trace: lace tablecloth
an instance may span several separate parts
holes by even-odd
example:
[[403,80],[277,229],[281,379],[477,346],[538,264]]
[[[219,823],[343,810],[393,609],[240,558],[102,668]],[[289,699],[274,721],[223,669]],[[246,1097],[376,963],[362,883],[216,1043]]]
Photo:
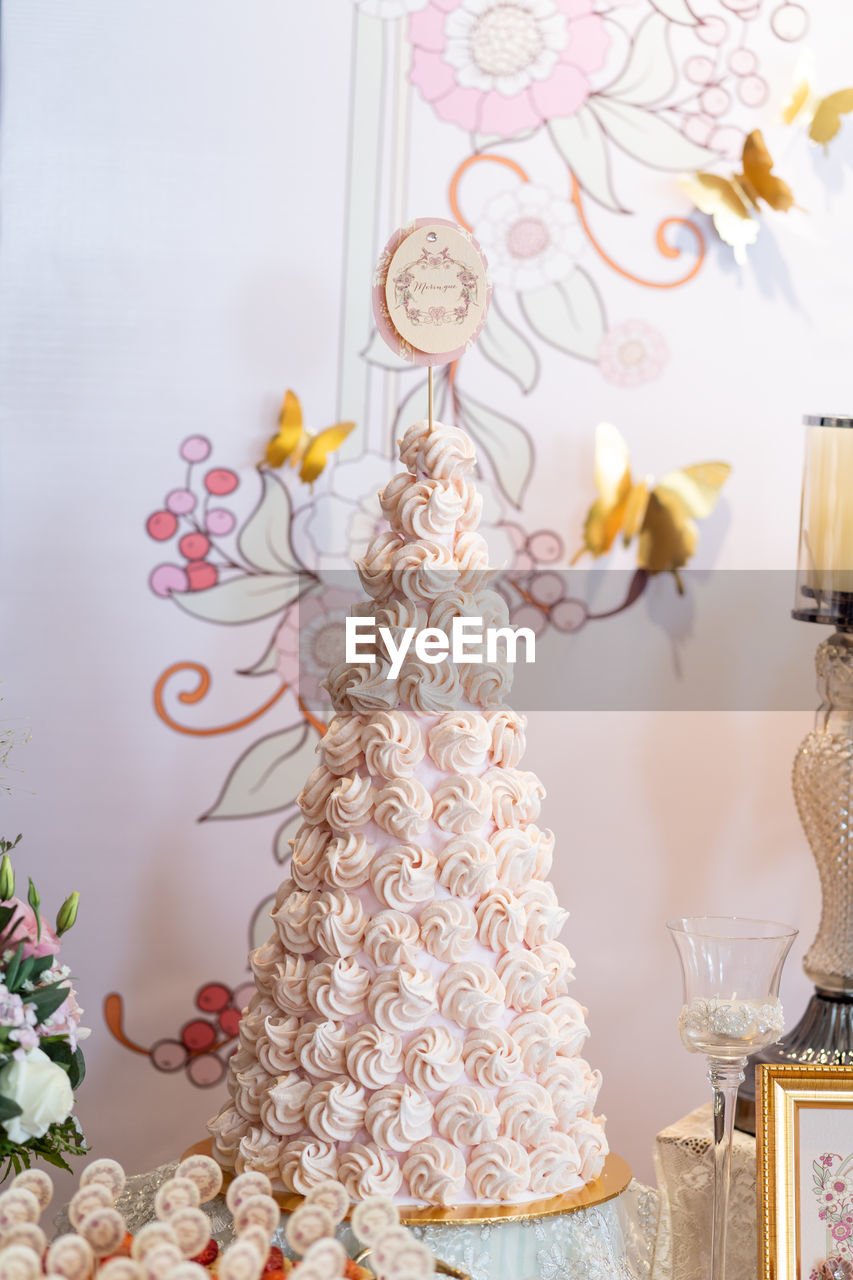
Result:
[[[706,1280],[710,1272],[710,1243],[713,1196],[713,1129],[712,1108],[709,1102],[659,1133],[655,1142],[654,1159],[660,1197],[660,1220],[654,1254],[651,1280]],[[735,1130],[734,1137],[726,1260],[726,1280],[754,1280],[757,1266],[756,1177],[756,1145],[754,1137]]]
[[[450,1226],[446,1224],[413,1228],[439,1258],[466,1271],[473,1280],[650,1280],[658,1207],[658,1193],[634,1180],[620,1196],[597,1207],[568,1214],[516,1224]],[[175,1172],[176,1164],[170,1164],[130,1179],[118,1205],[132,1234],[154,1217],[153,1202],[157,1187]],[[215,1238],[224,1244],[233,1239],[233,1227],[223,1197],[203,1206],[211,1220]],[[351,1257],[359,1250],[346,1222],[337,1233]],[[56,1218],[57,1232],[70,1230],[65,1209]],[[273,1241],[292,1257],[280,1228]]]

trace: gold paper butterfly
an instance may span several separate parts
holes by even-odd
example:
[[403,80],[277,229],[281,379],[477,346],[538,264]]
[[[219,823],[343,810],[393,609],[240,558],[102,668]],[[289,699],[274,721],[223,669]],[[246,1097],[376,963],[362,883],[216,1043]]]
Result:
[[599,495],[587,514],[583,530],[584,545],[574,558],[573,564],[586,552],[598,557],[608,552],[620,532],[624,547],[638,536],[638,565],[652,573],[671,571],[682,591],[679,571],[696,551],[698,531],[695,521],[711,514],[731,469],[725,462],[707,462],[669,472],[655,484],[649,479],[635,482],[632,477],[628,447],[620,432],[612,424],[602,423],[595,430],[595,484]]
[[312,484],[323,471],[330,453],[336,451],[355,426],[355,422],[340,422],[313,435],[304,429],[301,405],[298,398],[291,390],[287,390],[279,416],[277,434],[271,438],[266,448],[266,461],[270,466],[278,468],[286,462],[295,469],[299,468],[300,480]]
[[754,130],[745,138],[741,161],[742,172],[727,178],[720,175],[699,171],[681,184],[699,210],[712,216],[715,228],[721,239],[733,247],[735,259],[741,266],[746,262],[746,246],[755,243],[760,225],[753,214],[761,211],[761,202],[778,211],[787,211],[794,203],[794,197],[788,185],[772,172],[773,163],[760,130]]
[[808,123],[808,136],[814,141],[823,145],[826,152],[830,140],[836,136],[841,127],[841,115],[853,112],[853,88],[841,89],[823,98],[815,94],[807,78],[802,78],[782,112],[784,122],[790,125],[799,117]]

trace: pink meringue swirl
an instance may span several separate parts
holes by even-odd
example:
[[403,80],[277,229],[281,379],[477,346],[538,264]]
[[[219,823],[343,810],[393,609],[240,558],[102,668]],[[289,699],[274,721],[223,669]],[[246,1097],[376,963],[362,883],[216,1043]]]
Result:
[[490,787],[480,776],[457,774],[444,779],[435,787],[433,803],[433,820],[441,829],[457,834],[469,834],[481,831],[491,816],[492,800]]
[[506,1002],[509,1007],[519,1012],[540,1009],[547,996],[547,976],[543,965],[535,953],[520,947],[509,949],[497,961],[497,973],[506,991]]
[[518,897],[525,910],[525,939],[530,947],[537,947],[555,940],[568,919],[569,913],[560,906],[554,889],[550,882],[533,881],[520,891]]
[[238,1034],[241,1045],[252,1049],[265,1029],[265,1020],[270,1016],[277,1017],[279,1011],[271,997],[263,992],[256,990],[242,1014],[238,1030]]
[[311,1090],[311,1084],[295,1073],[288,1073],[279,1077],[269,1091],[260,1108],[260,1117],[266,1130],[280,1137],[299,1133],[303,1128],[303,1117],[306,1100]]
[[477,1199],[489,1201],[515,1201],[523,1197],[529,1186],[530,1168],[528,1155],[520,1144],[510,1138],[500,1137],[473,1148],[467,1166],[468,1178]]
[[324,765],[318,765],[309,775],[302,789],[297,797],[297,802],[307,822],[314,824],[318,824],[324,820],[327,800],[338,780]]
[[308,1136],[295,1139],[286,1145],[282,1154],[280,1166],[280,1178],[285,1187],[303,1196],[320,1183],[336,1177],[338,1169],[338,1159],[335,1145],[331,1142]]
[[310,937],[315,947],[329,955],[344,958],[350,957],[360,950],[365,927],[365,916],[361,901],[341,888],[318,894],[313,903],[308,925]]
[[379,660],[369,665],[361,665],[355,668],[355,677],[348,687],[348,699],[353,711],[365,717],[396,707],[398,700],[396,682],[390,676],[390,663],[384,660]]
[[207,1128],[213,1140],[213,1147],[217,1160],[227,1168],[233,1168],[235,1159],[242,1137],[249,1132],[250,1123],[236,1111],[233,1102],[229,1099],[223,1105],[218,1113],[207,1122]]
[[545,794],[544,786],[534,773],[510,768],[492,767],[483,775],[492,792],[492,812],[496,825],[501,828],[511,827],[518,828],[535,821],[541,810],[541,800]]
[[276,932],[260,947],[249,954],[249,962],[259,993],[270,994],[278,974],[279,966],[286,957]]
[[418,924],[406,911],[387,909],[378,912],[368,920],[363,945],[367,955],[376,966],[395,965],[405,962],[414,962],[420,943]]
[[295,1041],[295,1051],[302,1069],[310,1075],[324,1080],[330,1076],[343,1074],[345,1067],[345,1052],[349,1039],[347,1030],[342,1022],[330,1020],[319,1022],[306,1022],[302,1024]]
[[466,1146],[474,1146],[497,1138],[500,1131],[500,1116],[492,1096],[484,1090],[470,1085],[458,1085],[447,1090],[435,1106],[435,1123],[440,1134],[449,1141]]
[[478,524],[482,509],[482,498],[475,487],[458,478],[449,482],[432,479],[420,480],[408,473],[398,473],[379,495],[383,514],[394,530],[412,538],[447,537],[462,528],[473,529]]
[[372,1143],[359,1143],[355,1142],[340,1158],[338,1176],[352,1199],[361,1200],[374,1196],[393,1198],[402,1186],[402,1176],[399,1165],[394,1156]]
[[528,832],[530,828],[519,829],[509,827],[496,829],[488,840],[496,860],[497,875],[502,885],[513,892],[523,888],[534,877],[538,858],[538,847],[530,838]]
[[[433,540],[422,539],[405,542],[391,551],[390,557],[392,585],[394,589],[410,599],[432,601],[449,587],[458,577],[454,555],[447,547]],[[462,534],[463,538],[478,538],[478,534]]]
[[390,595],[392,584],[390,571],[393,554],[404,545],[404,540],[399,533],[389,531],[376,535],[369,544],[362,560],[356,560],[355,564],[361,583],[366,593],[375,600]]
[[380,776],[389,781],[411,776],[426,753],[422,734],[417,722],[402,709],[379,712],[370,719],[362,732],[362,742],[366,766],[371,774]]
[[332,886],[349,890],[357,888],[366,883],[369,877],[370,864],[375,853],[375,848],[360,831],[351,831],[346,834],[333,837],[326,846],[323,868],[325,877]]
[[438,1004],[434,979],[428,972],[409,963],[403,963],[393,970],[381,972],[374,980],[368,995],[368,1009],[375,1022],[384,1030],[399,1033],[410,1031],[422,1026],[437,1010]]
[[363,760],[361,737],[364,724],[362,718],[356,715],[340,715],[334,717],[317,746],[322,762],[331,773],[338,776],[354,774]]
[[425,1027],[411,1039],[406,1049],[403,1062],[406,1076],[420,1092],[440,1090],[455,1082],[462,1073],[462,1041],[444,1026]]
[[370,869],[371,884],[377,897],[389,908],[404,911],[433,898],[435,883],[436,860],[434,855],[419,845],[410,843],[389,846],[375,857]]
[[492,663],[472,664],[462,669],[462,679],[465,696],[473,703],[484,708],[502,702],[504,695],[510,691],[513,681],[512,669],[504,660]]
[[575,1142],[580,1158],[580,1174],[584,1184],[599,1177],[603,1169],[605,1158],[609,1151],[609,1146],[603,1129],[604,1117],[588,1119],[580,1116],[574,1123],[568,1136]]
[[525,913],[520,900],[503,886],[498,885],[480,901],[476,909],[476,915],[479,938],[482,944],[494,951],[501,952],[518,945],[524,940]]
[[563,1194],[580,1188],[584,1182],[580,1175],[581,1157],[575,1142],[562,1132],[552,1132],[530,1153],[530,1190],[538,1195],[550,1197]]
[[544,1139],[555,1127],[555,1114],[549,1092],[539,1084],[528,1080],[517,1080],[499,1091],[497,1105],[501,1118],[503,1135],[531,1149]]
[[518,766],[526,750],[526,717],[504,706],[487,709],[484,715],[490,735],[490,759],[494,765],[506,768],[514,768]]
[[570,1056],[577,1055],[589,1034],[585,1021],[586,1011],[575,999],[567,995],[552,998],[545,1002],[543,1009],[551,1018],[555,1025],[561,1041],[560,1053]]
[[304,1105],[305,1121],[309,1129],[320,1139],[336,1142],[352,1140],[364,1124],[366,1101],[364,1089],[351,1080],[326,1081],[312,1086]]
[[335,784],[328,797],[325,810],[326,820],[334,832],[346,832],[364,827],[369,821],[372,814],[374,801],[374,791],[369,779],[358,775],[353,775],[334,780]]
[[282,1153],[285,1145],[283,1139],[277,1136],[269,1129],[262,1125],[251,1127],[241,1140],[234,1164],[235,1172],[239,1174],[248,1171],[257,1171],[272,1177],[277,1177]]
[[446,1018],[465,1028],[484,1028],[497,1022],[504,1012],[504,989],[495,972],[483,964],[473,961],[463,961],[450,966],[440,980],[438,989],[441,1013]]
[[409,654],[404,661],[398,681],[399,696],[416,715],[427,717],[440,715],[453,709],[459,702],[462,695],[462,687],[457,668],[447,660],[434,665],[428,664]]
[[349,1039],[346,1049],[346,1068],[349,1075],[365,1088],[376,1089],[395,1082],[403,1067],[402,1043],[399,1035],[368,1023],[362,1025]]
[[295,1016],[281,1018],[276,1008],[276,1014],[267,1017],[264,1024],[265,1032],[258,1038],[256,1046],[258,1059],[261,1064],[270,1075],[277,1076],[295,1070],[297,1063],[295,1048],[296,1036],[300,1026],[300,1019]]
[[438,768],[445,772],[462,772],[480,768],[485,762],[491,740],[489,729],[483,716],[473,711],[459,710],[445,714],[430,730],[428,736],[428,747],[430,756]]
[[277,910],[273,911],[272,918],[283,947],[289,952],[298,954],[307,953],[313,950],[313,944],[309,936],[308,923],[316,891],[293,890],[286,898]]
[[458,1200],[464,1188],[465,1180],[465,1161],[457,1147],[442,1139],[433,1136],[413,1145],[403,1165],[403,1175],[411,1193],[415,1198],[430,1204],[452,1205]]
[[559,1056],[539,1074],[539,1083],[550,1093],[559,1129],[568,1133],[575,1120],[581,1116],[591,1118],[601,1085],[601,1072],[592,1070],[586,1061],[579,1057],[569,1057]]
[[561,1047],[561,1038],[557,1027],[548,1014],[541,1010],[520,1013],[510,1024],[509,1033],[518,1048],[523,1060],[524,1068],[528,1075],[537,1076],[554,1060]]
[[467,1075],[481,1085],[492,1088],[499,1088],[513,1082],[521,1072],[523,1064],[521,1050],[507,1031],[497,1026],[469,1032],[464,1041],[462,1051]]
[[448,842],[438,855],[440,866],[440,882],[456,897],[479,899],[497,885],[497,860],[490,842],[476,833],[456,838]]
[[433,808],[432,798],[423,783],[413,778],[400,778],[388,783],[376,793],[374,820],[385,831],[399,840],[421,832],[427,827]]
[[460,961],[470,952],[477,934],[476,920],[470,907],[454,898],[431,902],[422,910],[420,918],[420,938],[425,949],[437,959],[450,963]]
[[541,962],[546,972],[548,997],[564,994],[574,977],[575,964],[567,948],[558,941],[552,941],[533,948],[533,952]]
[[339,1020],[357,1015],[364,1010],[370,983],[370,973],[350,957],[316,963],[308,978],[306,986],[307,998],[313,1008],[324,1019]]
[[291,874],[297,886],[305,891],[321,885],[323,874],[323,856],[332,834],[329,828],[324,824],[319,825],[307,823],[303,823],[290,843],[292,852],[290,867]]
[[476,456],[470,438],[459,428],[434,421],[431,428],[427,420],[420,420],[408,428],[399,442],[399,457],[409,472],[437,479],[449,480],[471,474],[476,466]]
[[479,533],[471,531],[463,531],[456,537],[453,552],[453,560],[458,569],[457,584],[463,591],[470,592],[483,587],[490,573],[488,546],[484,538]]
[[425,1096],[408,1084],[396,1084],[384,1087],[373,1094],[368,1103],[365,1118],[365,1125],[372,1139],[379,1147],[399,1151],[407,1151],[413,1144],[430,1136],[432,1131],[433,1105]]
[[286,1014],[301,1015],[308,1011],[307,981],[313,967],[312,963],[301,956],[285,956],[284,960],[277,966],[277,975],[272,987],[272,994],[279,1008]]

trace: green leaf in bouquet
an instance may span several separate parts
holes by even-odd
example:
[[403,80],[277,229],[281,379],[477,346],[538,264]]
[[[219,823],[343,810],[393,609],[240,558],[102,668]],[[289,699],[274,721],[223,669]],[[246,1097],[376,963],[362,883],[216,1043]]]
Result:
[[22,1114],[22,1108],[16,1103],[10,1099],[0,1096],[0,1122]]
[[0,939],[12,922],[15,917],[17,912],[17,908],[12,906],[5,907],[0,907]]
[[22,962],[24,945],[22,942],[18,947],[7,968],[5,978],[5,985],[10,992],[15,992],[17,988],[17,984],[20,967]]
[[78,1047],[73,1054],[71,1065],[69,1071],[69,1081],[73,1090],[77,1089],[85,1078],[86,1070],[84,1056],[82,1050]]
[[52,966],[56,959],[55,955],[51,954],[43,957],[35,958],[30,958],[29,962],[31,965],[30,978],[34,981],[40,977],[44,972]]
[[39,988],[28,996],[28,1002],[34,1006],[38,1022],[43,1023],[61,1006],[68,997],[71,989],[67,979],[62,979],[55,982]]

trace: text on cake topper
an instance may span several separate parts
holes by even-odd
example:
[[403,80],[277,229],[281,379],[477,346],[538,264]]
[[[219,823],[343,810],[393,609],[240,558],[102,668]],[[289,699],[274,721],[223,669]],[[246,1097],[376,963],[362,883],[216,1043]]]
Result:
[[[347,617],[345,621],[345,656],[348,663],[375,661],[379,657],[387,657],[390,662],[389,678],[398,677],[406,656],[413,645],[416,657],[427,664],[434,665],[449,657],[454,663],[471,664],[494,663],[504,660],[511,664],[516,663],[519,640],[523,642],[525,663],[535,663],[535,633],[528,627],[483,627],[483,617],[454,616],[449,634],[439,627],[419,627],[391,628],[377,624],[374,617]],[[377,637],[384,649],[384,654],[377,654]]]

